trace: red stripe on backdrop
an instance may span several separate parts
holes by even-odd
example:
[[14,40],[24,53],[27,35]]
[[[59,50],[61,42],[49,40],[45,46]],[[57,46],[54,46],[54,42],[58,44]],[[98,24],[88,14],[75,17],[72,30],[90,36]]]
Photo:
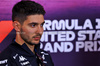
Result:
[[0,21],[0,44],[12,30],[13,29],[12,22],[13,21]]

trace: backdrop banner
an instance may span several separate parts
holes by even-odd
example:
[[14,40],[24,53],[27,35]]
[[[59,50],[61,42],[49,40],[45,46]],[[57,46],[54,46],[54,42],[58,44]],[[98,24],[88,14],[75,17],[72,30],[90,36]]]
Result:
[[[44,51],[48,51],[51,54],[53,61],[55,65],[56,66],[100,66],[100,29],[100,1],[98,0],[61,0],[33,0],[43,5],[46,11],[44,28],[44,32],[41,39],[41,44],[40,48],[46,50]],[[11,12],[13,5],[22,0],[3,0],[1,1],[0,2],[0,52],[2,51],[11,43],[15,36],[16,35],[12,25]]]

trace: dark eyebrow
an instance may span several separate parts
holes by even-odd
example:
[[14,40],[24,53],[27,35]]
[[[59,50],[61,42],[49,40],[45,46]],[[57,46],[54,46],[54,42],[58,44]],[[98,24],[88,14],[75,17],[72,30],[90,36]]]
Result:
[[[37,25],[39,23],[35,22],[31,22],[33,23],[29,23],[28,25],[34,24]],[[42,23],[40,24],[43,24],[45,23],[45,21]]]
[[28,25],[35,24],[39,24],[35,22],[31,22],[33,23],[29,23]]
[[44,24],[46,22],[44,21],[42,24]]

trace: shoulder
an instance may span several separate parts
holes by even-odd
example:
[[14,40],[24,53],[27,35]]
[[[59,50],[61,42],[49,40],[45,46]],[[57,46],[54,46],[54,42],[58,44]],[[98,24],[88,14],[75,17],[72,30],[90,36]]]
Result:
[[0,59],[9,57],[12,52],[10,48],[9,49],[9,45],[7,48],[3,50],[0,54]]
[[12,54],[11,50],[8,46],[7,48],[3,50],[0,54],[0,65],[6,65],[8,61],[8,59],[9,59],[11,54]]
[[12,46],[15,44],[13,43],[12,43],[8,45],[8,47],[3,50],[0,54],[0,59],[4,58],[8,58],[8,57],[12,56],[13,53],[16,53],[16,49],[15,51],[16,46]]
[[[14,61],[13,57],[15,56],[12,56],[16,54],[14,53],[16,53],[11,45],[11,43],[9,46],[0,53],[0,66],[4,66],[8,65],[13,66],[9,64],[12,64]],[[15,66],[15,65],[14,64],[14,66]]]
[[7,59],[9,59],[15,52],[15,51],[12,46],[11,43],[8,47],[3,50],[0,54],[0,60]]

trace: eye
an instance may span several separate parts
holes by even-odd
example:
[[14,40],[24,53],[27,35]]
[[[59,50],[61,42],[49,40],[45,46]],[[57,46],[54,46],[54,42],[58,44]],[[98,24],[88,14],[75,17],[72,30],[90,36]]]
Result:
[[41,24],[41,27],[43,27],[43,24]]
[[42,26],[40,27],[43,27],[44,23],[40,25]]
[[35,27],[35,24],[32,24],[31,27]]

